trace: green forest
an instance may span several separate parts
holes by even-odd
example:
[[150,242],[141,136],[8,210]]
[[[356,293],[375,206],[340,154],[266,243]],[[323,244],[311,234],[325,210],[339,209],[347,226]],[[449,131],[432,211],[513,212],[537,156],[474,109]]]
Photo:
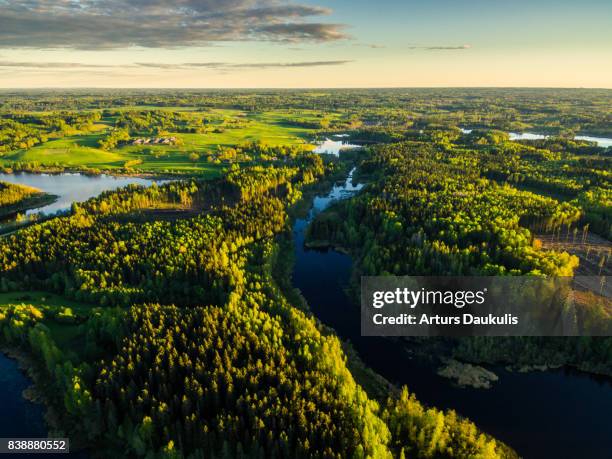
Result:
[[[574,199],[559,200],[537,190],[548,188],[544,183],[530,192],[518,187],[514,169],[502,163],[513,162],[516,170],[530,171],[535,176],[531,148],[504,144],[491,146],[475,151],[462,142],[473,142],[473,134],[456,136],[454,144],[408,141],[378,146],[371,150],[371,155],[361,163],[359,172],[370,178],[370,186],[357,197],[338,203],[315,219],[308,230],[308,244],[315,246],[338,246],[350,251],[358,261],[354,276],[355,283],[361,275],[517,275],[570,277],[574,275],[600,275],[609,273],[611,203],[605,199],[596,206],[584,205],[580,197],[600,189],[611,190],[605,169],[596,169],[598,158],[589,163],[592,167],[586,170],[580,161],[575,164],[585,176],[591,174],[592,180],[579,179],[582,183]],[[452,342],[452,355],[467,361],[481,363],[574,365],[584,370],[612,375],[612,338],[489,338],[479,337]],[[605,336],[610,335],[612,315],[609,297],[600,296],[601,292],[578,292],[577,297],[581,319]],[[575,250],[575,254],[545,246],[541,240],[556,241],[554,248],[575,247],[593,238],[602,244],[590,254]],[[578,171],[565,165],[578,160],[557,159],[563,162],[558,178],[559,183],[577,182]],[[499,177],[503,172],[506,178],[503,182],[486,177]]]
[[32,187],[4,182],[0,181],[0,219],[7,218],[12,215],[22,213],[29,209],[39,207],[47,203],[55,201],[55,196],[41,191]]
[[[5,352],[28,356],[30,375],[47,406],[50,431],[96,458],[432,458],[519,458],[511,447],[456,411],[426,405],[406,386],[379,383],[381,378],[360,362],[355,350],[315,315],[292,284],[292,226],[320,190],[329,190],[355,168],[354,178],[366,186],[354,196],[336,202],[315,218],[306,231],[306,246],[340,249],[354,260],[349,291],[359,315],[357,294],[360,275],[609,276],[612,232],[612,149],[575,136],[612,137],[611,90],[398,90],[280,91],[74,91],[63,94],[41,91],[0,93],[0,165],[4,177],[19,174],[101,173],[166,179],[165,183],[112,189],[84,202],[74,202],[69,211],[0,236],[0,344]],[[596,338],[485,338],[435,339],[398,342],[432,358],[448,357],[475,364],[569,366],[612,377],[612,338]],[[53,193],[0,181],[0,217],[11,217],[55,200]],[[612,308],[603,283],[599,291],[577,291],[581,319],[608,336],[612,330]],[[312,153],[318,141],[337,136],[362,146],[353,152],[341,151],[339,156]],[[538,132],[547,138],[512,139],[509,132]]]

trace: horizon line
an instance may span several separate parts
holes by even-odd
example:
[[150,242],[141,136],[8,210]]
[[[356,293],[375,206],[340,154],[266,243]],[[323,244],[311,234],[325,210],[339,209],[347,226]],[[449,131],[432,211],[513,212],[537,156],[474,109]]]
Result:
[[583,86],[490,86],[483,86],[307,86],[285,87],[216,87],[176,87],[166,86],[154,87],[122,86],[68,86],[64,87],[46,86],[20,87],[8,87],[0,86],[0,91],[4,91],[11,90],[15,91],[36,90],[130,90],[361,90],[408,89],[554,89],[577,90],[612,90],[612,86],[607,87],[599,86],[588,87]]

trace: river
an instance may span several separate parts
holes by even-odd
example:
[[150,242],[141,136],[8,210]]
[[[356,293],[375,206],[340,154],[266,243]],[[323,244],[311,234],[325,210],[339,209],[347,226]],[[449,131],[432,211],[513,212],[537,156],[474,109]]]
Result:
[[[316,214],[326,208],[335,200],[349,197],[361,189],[361,185],[354,185],[350,174],[346,181],[324,195],[315,197],[312,208],[306,218],[296,220],[293,228],[296,259],[293,275],[294,285],[301,290],[314,314],[323,322],[334,328],[340,337],[350,340],[365,363],[392,382],[408,385],[421,401],[433,406],[454,409],[475,421],[481,428],[506,442],[527,458],[557,458],[580,457],[609,459],[612,448],[612,429],[609,416],[612,411],[612,384],[606,380],[567,370],[530,373],[512,373],[500,368],[492,368],[501,378],[490,390],[460,389],[435,374],[435,370],[412,359],[397,342],[381,338],[360,336],[359,310],[345,295],[343,288],[348,283],[352,264],[350,256],[333,251],[304,250],[304,230]],[[21,436],[45,437],[46,433],[42,406],[23,399],[22,392],[28,385],[28,379],[18,370],[16,362],[0,354],[0,437]],[[59,195],[62,205],[49,212],[70,208],[70,195],[80,202],[103,191],[132,183],[151,184],[145,179],[79,176],[72,174],[49,175],[20,174],[13,176],[0,175],[0,180],[22,183]],[[81,454],[70,457],[85,457]]]
[[44,409],[43,405],[31,403],[21,396],[22,392],[32,384],[27,377],[19,370],[17,362],[0,353],[0,388],[0,406],[2,406],[2,415],[0,415],[0,438],[13,437],[46,437],[47,433],[46,427],[43,419]]
[[[27,377],[19,368],[17,362],[0,353],[0,402],[0,438],[46,438],[48,434],[47,428],[44,418],[45,407],[41,404],[31,402],[22,396],[23,391],[31,385],[31,381]],[[18,457],[24,459],[55,458],[88,459],[88,454],[82,451],[76,452],[72,451],[68,454],[19,454]]]
[[441,408],[451,408],[474,421],[480,428],[507,443],[526,459],[569,458],[609,459],[612,455],[612,423],[609,417],[612,412],[612,384],[609,380],[566,369],[527,373],[509,372],[502,368],[488,367],[501,378],[491,389],[459,388],[435,373],[435,369],[412,358],[398,342],[383,338],[360,336],[360,309],[348,299],[344,289],[348,285],[352,264],[350,256],[330,250],[309,250],[304,248],[305,230],[312,218],[327,207],[335,200],[355,194],[362,186],[352,184],[350,175],[344,184],[335,186],[330,193],[316,197],[306,219],[296,219],[293,227],[296,261],[293,273],[293,285],[300,289],[314,314],[324,323],[332,327],[342,339],[349,340],[367,365],[392,382],[408,386],[424,404]]

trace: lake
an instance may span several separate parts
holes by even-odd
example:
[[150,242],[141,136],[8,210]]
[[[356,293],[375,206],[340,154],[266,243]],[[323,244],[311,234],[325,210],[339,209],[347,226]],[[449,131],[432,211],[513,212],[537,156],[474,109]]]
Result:
[[[44,418],[45,409],[44,405],[31,402],[22,397],[22,392],[30,386],[31,382],[19,368],[17,362],[0,353],[0,401],[0,438],[46,438],[48,434]],[[87,453],[83,451],[66,454],[20,454],[17,456],[23,459],[55,458],[88,459]]]
[[[590,136],[578,135],[573,138],[576,140],[581,140],[586,141],[595,142],[597,146],[605,148],[612,147],[612,138],[598,137]],[[522,133],[509,132],[510,140],[539,140],[548,138],[551,136],[542,134],[530,133],[526,132]]]
[[22,173],[10,174],[0,173],[0,181],[30,186],[58,196],[57,201],[42,207],[28,210],[25,215],[40,214],[50,215],[69,210],[73,202],[83,202],[105,191],[113,190],[131,184],[149,186],[155,181],[160,184],[166,181],[146,179],[137,177],[117,177],[109,175],[87,175],[79,173],[44,174]]
[[544,459],[573,458],[610,459],[612,450],[612,423],[609,416],[612,411],[612,384],[610,380],[566,369],[542,372],[521,373],[508,371],[503,368],[488,367],[501,378],[491,389],[459,388],[436,374],[435,369],[412,358],[400,342],[378,337],[362,337],[360,329],[360,308],[346,296],[345,289],[349,282],[352,265],[351,257],[332,250],[309,250],[304,248],[305,229],[315,215],[329,206],[333,201],[354,195],[362,187],[351,183],[351,174],[344,184],[335,186],[329,193],[316,197],[307,218],[296,220],[293,227],[295,259],[293,274],[293,285],[300,289],[314,315],[333,328],[342,339],[350,341],[366,365],[397,385],[405,385],[425,404],[442,408],[451,408],[474,421],[480,428],[507,443],[525,458]]
[[578,140],[583,140],[587,141],[596,142],[598,146],[606,148],[612,147],[612,138],[595,137],[591,136],[576,136],[575,139]]
[[[612,147],[612,138],[590,136],[584,135],[578,135],[573,138],[576,140],[582,140],[587,141],[594,142],[600,147],[607,148]],[[521,133],[513,132],[508,132],[510,140],[539,140],[547,138],[551,136],[542,134],[526,132]],[[471,133],[474,129],[460,128],[461,132],[465,134]]]

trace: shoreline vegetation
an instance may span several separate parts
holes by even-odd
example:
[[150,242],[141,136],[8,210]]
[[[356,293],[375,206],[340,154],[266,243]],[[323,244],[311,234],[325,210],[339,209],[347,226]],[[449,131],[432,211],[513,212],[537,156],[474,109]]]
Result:
[[142,171],[131,169],[94,169],[80,166],[72,167],[36,166],[38,167],[25,167],[21,168],[7,167],[0,167],[0,173],[11,174],[18,174],[22,173],[35,174],[59,175],[66,174],[81,174],[91,176],[97,176],[104,175],[118,177],[136,177],[140,178],[164,180],[181,179],[186,179],[201,176],[196,173],[185,172],[179,173],[163,173]]
[[[275,279],[283,293],[295,307],[306,311],[314,317],[322,331],[330,335],[336,335],[335,331],[318,320],[312,313],[308,304],[299,289],[293,286],[291,280],[294,261],[294,248],[291,233],[280,235],[278,243],[278,251],[272,262],[272,271]],[[313,184],[306,186],[302,193],[302,198],[288,211],[292,227],[296,218],[304,218],[311,209],[315,196],[327,194],[337,182],[345,180],[349,170],[353,167],[359,155],[354,153],[344,156],[336,162],[338,166],[334,172]],[[399,395],[400,389],[367,366],[361,359],[349,341],[343,341],[342,345],[347,357],[347,364],[351,372],[357,381],[371,397],[381,402],[390,394]]]
[[[395,228],[401,231],[404,226],[413,225],[411,230],[416,231],[415,222],[405,223],[401,218],[411,219],[395,215],[390,219],[378,214],[392,195],[391,188],[397,184],[386,184],[391,180],[398,180],[401,174],[430,172],[417,170],[428,161],[415,152],[418,147],[427,148],[426,144],[406,143],[407,157],[414,156],[413,171],[407,172],[400,167],[385,164],[385,155],[393,151],[389,157],[396,161],[396,157],[401,148],[398,143],[394,152],[389,146],[378,146],[371,158],[363,161],[357,171],[367,177],[370,185],[357,197],[336,203],[317,216],[306,232],[305,247],[323,250],[340,248],[341,253],[349,254],[353,260],[351,278],[348,289],[357,311],[359,302],[359,280],[361,275],[393,274],[394,269],[406,274],[411,270],[422,271],[445,274],[453,274],[452,254],[435,253],[441,249],[437,247],[433,253],[441,258],[449,258],[447,266],[443,264],[428,266],[428,260],[413,260],[411,266],[401,266],[407,262],[394,256],[384,247],[397,238]],[[576,348],[569,344],[577,341],[570,338],[506,338],[469,338],[454,340],[446,340],[445,352],[438,357],[442,359],[452,358],[464,365],[510,365],[524,370],[568,366],[583,372],[612,378],[612,361],[599,354],[598,343],[604,343],[606,338],[586,338],[593,348],[590,355],[576,358]],[[431,244],[423,230],[419,230],[410,239],[407,251],[411,253],[413,244],[420,251],[422,246]],[[416,345],[421,355],[435,355],[439,350],[436,344],[421,340]],[[516,350],[536,345],[537,342],[543,351],[536,355],[523,355]],[[541,197],[535,193],[518,191],[526,199],[535,199],[554,202],[551,198]],[[609,323],[612,319],[606,312],[595,309],[588,313],[603,314],[602,323]],[[578,264],[578,258],[565,254],[560,255],[575,268]],[[463,276],[471,273],[484,274],[468,266],[468,271],[464,271]],[[373,163],[377,163],[378,175],[371,175]],[[373,220],[372,227],[364,220],[364,214]],[[503,185],[494,185],[494,190],[504,190]],[[417,258],[412,254],[408,254],[406,259]],[[546,256],[556,253],[547,249]],[[458,366],[451,369],[450,373],[456,373]],[[373,247],[382,252],[374,254]],[[391,215],[398,211],[387,211]],[[569,226],[564,232],[570,233]],[[444,251],[450,250],[442,245]],[[425,213],[424,218],[431,218]]]
[[[343,341],[343,348],[347,356],[347,365],[356,381],[360,384],[369,395],[383,405],[390,395],[406,399],[408,393],[406,387],[400,388],[366,365],[352,345],[350,341]],[[354,168],[362,155],[361,151],[345,154],[337,164],[340,164],[335,173],[326,178],[306,187],[303,192],[303,197],[290,212],[291,219],[304,218],[311,208],[314,198],[328,193],[336,183],[344,181],[350,169]],[[289,291],[285,293],[288,298],[295,298],[304,310],[311,311],[308,305],[298,288],[293,287],[290,281],[293,262],[293,245],[291,240],[283,239],[284,243],[279,244],[281,256],[274,257],[278,265],[275,269],[283,279],[279,284],[288,286]],[[467,365],[462,372],[462,381],[466,380],[471,384],[482,383],[483,387],[496,379],[495,375],[480,367],[476,367],[479,371],[465,371]],[[331,241],[315,241],[311,243],[305,240],[303,245],[307,248],[317,250],[332,250],[349,255],[349,250],[332,244]],[[496,439],[498,451],[504,458],[519,458],[518,454],[509,446]],[[427,409],[452,418],[457,415],[453,410],[441,411],[423,405],[410,394],[410,399],[417,404],[418,410]],[[333,328],[326,325],[315,318],[321,330],[333,336],[337,333]],[[492,441],[495,438],[485,433],[483,434]],[[471,423],[470,419],[458,417],[468,423]],[[477,378],[473,373],[478,373]]]
[[[510,356],[499,360],[484,357],[474,358],[461,352],[454,353],[449,350],[453,347],[448,345],[440,347],[437,343],[430,346],[423,340],[412,341],[407,340],[411,342],[412,347],[406,351],[424,360],[430,361],[433,355],[440,354],[438,364],[440,369],[448,368],[448,361],[459,364],[451,367],[450,372],[458,375],[463,373],[467,379],[473,374],[472,370],[482,368],[486,371],[481,365],[503,365],[507,370],[522,373],[547,371],[566,367],[581,373],[588,374],[612,380],[612,369],[601,369],[582,362],[564,362],[561,356],[557,354],[551,360],[533,364],[529,358],[524,362],[519,362]],[[359,311],[359,286],[361,271],[359,265],[359,257],[363,255],[360,250],[345,247],[342,242],[337,242],[330,240],[317,239],[311,240],[306,232],[307,236],[304,245],[307,248],[315,250],[332,250],[350,256],[352,260],[351,278],[346,289],[348,297],[352,298],[355,311]],[[333,213],[333,204],[328,210]],[[326,211],[319,215],[325,218]],[[477,387],[472,384],[465,384],[465,386]],[[405,340],[400,337],[390,339]],[[464,341],[470,340],[467,337]]]
[[35,188],[22,185],[18,185],[0,181],[0,221],[23,214],[28,210],[44,206],[53,203],[58,197],[52,194],[43,192]]

